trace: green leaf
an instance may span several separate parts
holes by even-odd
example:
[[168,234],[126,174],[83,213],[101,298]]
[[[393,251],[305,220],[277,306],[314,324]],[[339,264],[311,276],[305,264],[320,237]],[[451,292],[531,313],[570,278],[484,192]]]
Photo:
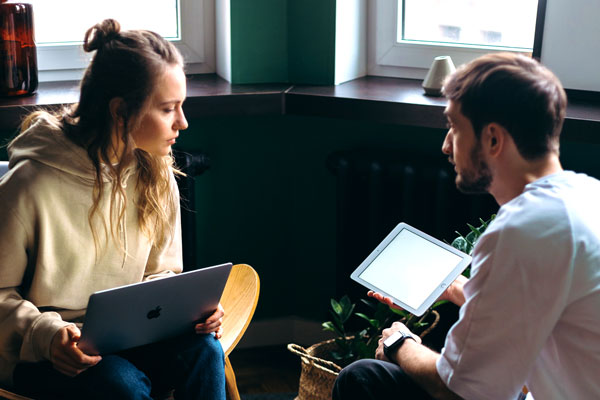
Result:
[[351,316],[355,308],[355,306],[353,303],[348,309],[344,309],[344,311],[342,317],[342,322],[345,323]]
[[340,314],[340,318],[344,324],[351,316],[355,308],[355,305],[351,303],[351,302],[348,296],[343,296],[340,301],[340,304],[342,308],[342,310]]
[[457,249],[466,253],[467,253],[467,250],[468,244],[465,238],[462,235],[458,237],[450,244]]
[[336,330],[332,322],[331,321],[327,321],[327,322],[322,323],[322,326],[324,330],[329,331],[336,332]]
[[450,303],[449,302],[448,300],[442,300],[435,302],[430,308],[430,309],[434,309],[446,303]]
[[340,315],[342,314],[342,307],[335,299],[331,299],[331,307],[335,313],[335,314]]
[[357,355],[357,359],[372,358],[374,357],[374,350],[369,347],[365,342],[360,341],[356,341],[354,346],[355,354]]
[[378,329],[380,328],[380,324],[378,320],[376,319],[372,319],[367,316],[364,314],[360,313],[356,313],[355,315],[367,321],[370,325],[376,329]]
[[480,236],[481,235],[481,231],[479,229],[468,223],[467,224],[467,225],[470,229],[476,236]]
[[346,309],[353,305],[352,304],[348,296],[346,295],[345,295],[340,299],[340,303],[344,309]]
[[394,308],[390,307],[390,309],[393,313],[402,317],[407,317],[409,313],[405,310]]
[[380,304],[378,301],[369,299],[363,299],[365,298],[361,299],[361,302],[368,306],[369,308],[377,310],[378,304]]

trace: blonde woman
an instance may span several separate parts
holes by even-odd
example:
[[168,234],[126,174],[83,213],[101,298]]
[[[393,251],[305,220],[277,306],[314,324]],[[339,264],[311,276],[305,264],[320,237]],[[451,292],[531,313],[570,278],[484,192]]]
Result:
[[218,339],[221,335],[222,307],[187,336],[104,357],[85,354],[76,346],[89,295],[96,291],[178,273],[182,271],[179,201],[171,150],[181,130],[188,127],[182,108],[187,91],[182,58],[174,46],[156,34],[148,31],[121,31],[117,21],[105,20],[86,31],[83,50],[95,53],[81,83],[80,101],[71,108],[55,113],[35,112],[25,120],[20,133],[8,146],[10,170],[0,182],[0,353],[0,379],[18,392],[38,398],[148,399],[174,389],[177,399],[225,399],[224,358]]

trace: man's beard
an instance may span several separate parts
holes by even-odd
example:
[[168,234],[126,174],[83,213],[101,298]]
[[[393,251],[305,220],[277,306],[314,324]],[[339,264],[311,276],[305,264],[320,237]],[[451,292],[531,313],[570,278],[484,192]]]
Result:
[[460,173],[456,178],[456,185],[459,190],[460,191],[467,194],[475,194],[488,193],[489,188],[492,180],[492,175],[489,167],[481,155],[480,146],[476,145],[471,152],[471,159],[472,169]]

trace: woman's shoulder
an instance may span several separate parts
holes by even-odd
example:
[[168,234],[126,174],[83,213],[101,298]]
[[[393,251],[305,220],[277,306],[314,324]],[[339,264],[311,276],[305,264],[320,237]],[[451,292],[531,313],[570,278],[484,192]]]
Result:
[[0,180],[0,185],[2,197],[14,197],[22,193],[30,193],[40,188],[40,183],[49,179],[52,175],[49,167],[38,161],[31,159],[25,159],[10,168],[6,174]]

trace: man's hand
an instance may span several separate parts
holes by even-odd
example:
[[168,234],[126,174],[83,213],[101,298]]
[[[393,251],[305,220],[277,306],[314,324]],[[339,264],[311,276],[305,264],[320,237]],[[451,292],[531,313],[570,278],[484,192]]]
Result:
[[215,334],[215,338],[220,339],[222,335],[222,321],[225,313],[223,308],[221,304],[219,304],[217,310],[209,317],[203,323],[199,323],[195,325],[195,332],[198,334],[206,334],[214,332]]
[[79,329],[74,325],[69,325],[59,330],[52,339],[50,352],[52,365],[56,370],[68,376],[72,377],[76,376],[87,369],[97,364],[103,358],[100,356],[90,356],[82,352],[77,346],[81,333]]
[[395,304],[394,304],[392,299],[388,297],[386,297],[379,293],[371,290],[370,289],[367,293],[367,297],[372,297],[379,301],[380,302],[385,304],[391,307],[396,309],[403,310],[402,308]]
[[[466,282],[468,282],[468,278],[460,274],[448,287],[441,295],[438,300],[446,300],[451,302],[458,306],[461,306],[465,303],[465,299],[463,291],[463,287]],[[392,299],[381,294],[370,290],[367,295],[393,308],[402,310],[402,308],[393,303]]]
[[465,299],[464,295],[463,288],[466,282],[468,282],[468,278],[463,275],[459,275],[448,287],[442,294],[438,300],[447,300],[451,302],[460,307],[465,303]]
[[395,360],[390,360],[385,356],[384,351],[384,347],[383,343],[387,338],[393,334],[398,331],[402,332],[412,335],[417,343],[421,344],[421,338],[418,336],[413,334],[403,323],[399,322],[394,322],[391,327],[383,330],[382,333],[382,337],[380,338],[378,347],[375,353],[375,357],[380,360],[395,362]]

